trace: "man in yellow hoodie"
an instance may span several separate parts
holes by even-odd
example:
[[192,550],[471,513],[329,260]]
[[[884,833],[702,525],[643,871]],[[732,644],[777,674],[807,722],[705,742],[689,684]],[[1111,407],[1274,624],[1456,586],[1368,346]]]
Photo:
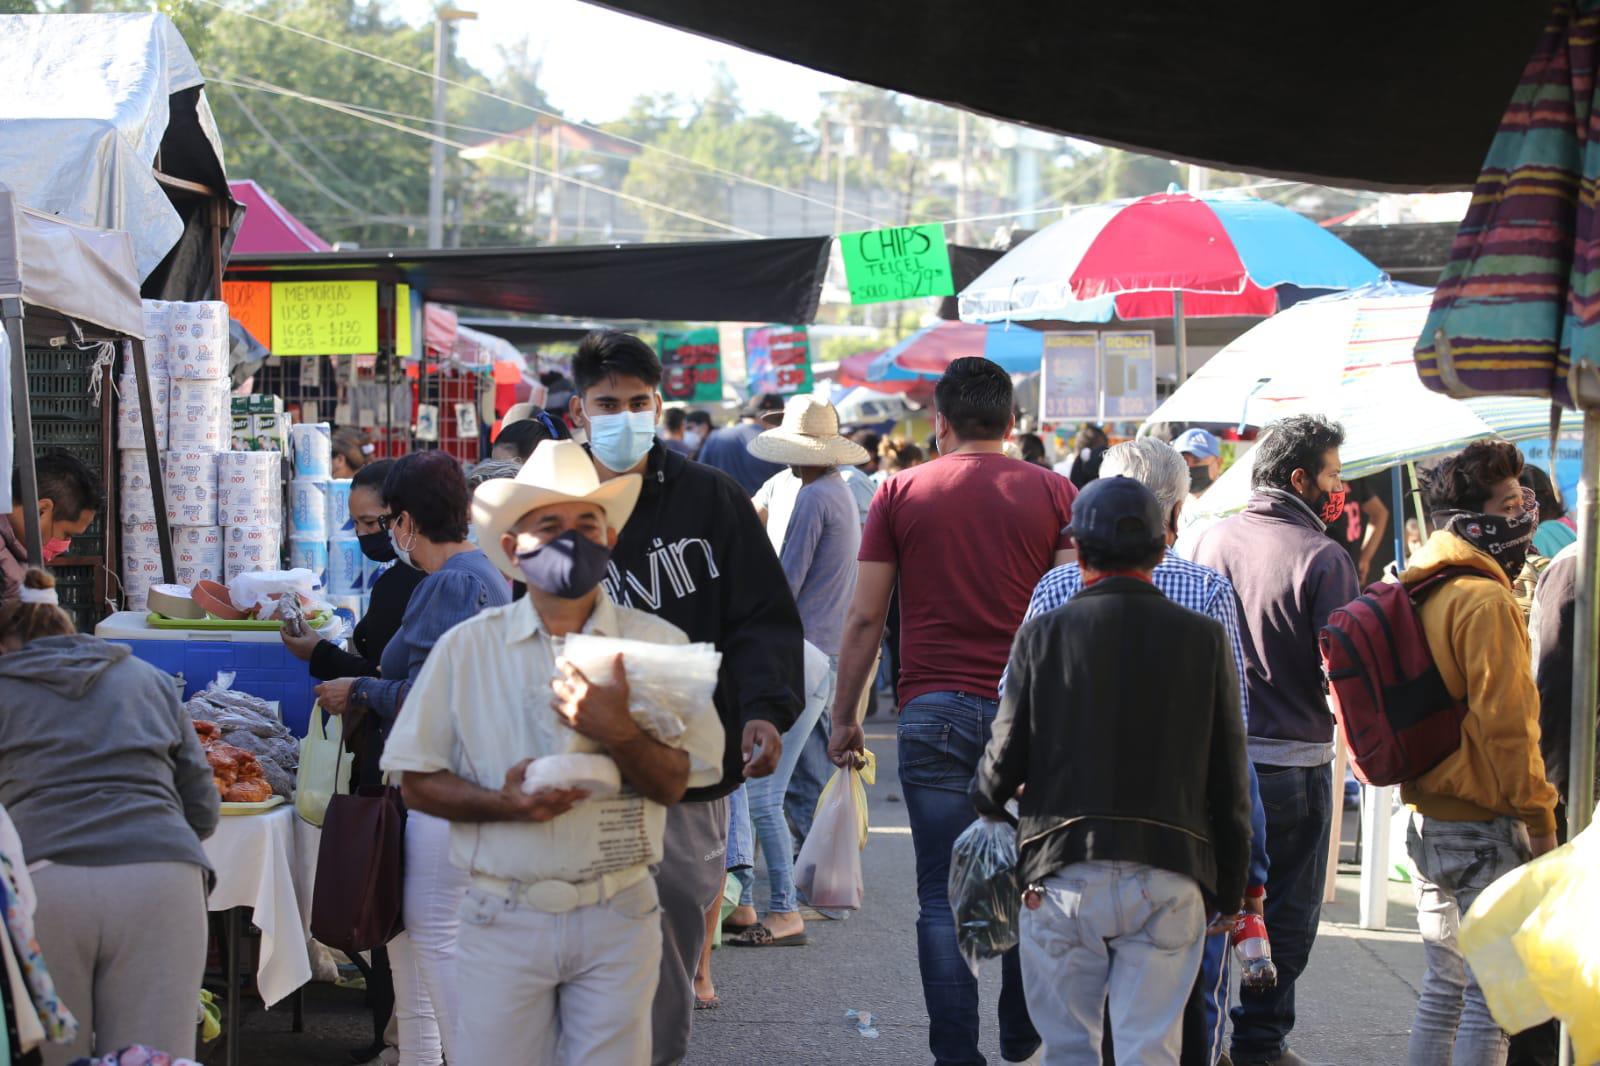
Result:
[[1408,586],[1449,567],[1471,571],[1448,580],[1425,598],[1418,610],[1432,656],[1451,695],[1468,704],[1458,751],[1402,789],[1403,800],[1414,809],[1406,846],[1417,867],[1418,920],[1426,951],[1427,969],[1410,1040],[1409,1061],[1413,1066],[1447,1063],[1500,1066],[1507,1061],[1507,1036],[1490,1017],[1482,992],[1456,944],[1459,918],[1495,879],[1555,846],[1555,789],[1547,782],[1539,741],[1539,697],[1532,673],[1527,630],[1510,579],[1521,569],[1538,520],[1537,504],[1518,482],[1524,460],[1514,444],[1493,440],[1476,442],[1441,464],[1427,487],[1434,532],[1401,575]]

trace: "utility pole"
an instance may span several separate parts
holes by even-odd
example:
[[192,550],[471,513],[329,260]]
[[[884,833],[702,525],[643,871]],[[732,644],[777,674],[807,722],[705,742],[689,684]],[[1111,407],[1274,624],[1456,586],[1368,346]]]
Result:
[[450,25],[452,21],[477,19],[476,13],[449,7],[442,7],[437,10],[434,31],[433,128],[434,137],[430,154],[430,178],[428,214],[428,248],[437,249],[443,247],[446,90],[445,81],[448,75],[450,38]]
[[551,131],[552,159],[550,185],[550,212],[549,243],[553,244],[558,243],[560,234],[562,146],[562,122],[558,119],[553,122]]
[[965,220],[968,213],[968,166],[969,116],[965,110],[958,110],[957,150],[958,158],[958,184],[956,196],[956,214],[959,221],[956,230],[956,240],[958,244],[967,244],[968,225]]

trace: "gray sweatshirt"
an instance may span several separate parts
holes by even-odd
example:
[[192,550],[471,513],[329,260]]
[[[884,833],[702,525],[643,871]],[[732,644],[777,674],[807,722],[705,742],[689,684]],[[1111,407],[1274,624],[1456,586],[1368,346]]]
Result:
[[0,657],[0,799],[15,821],[28,862],[47,860],[69,865],[104,866],[154,862],[186,862],[210,869],[199,840],[212,834],[219,818],[219,796],[207,761],[172,679],[153,666],[131,657],[129,648],[82,634],[39,639]]

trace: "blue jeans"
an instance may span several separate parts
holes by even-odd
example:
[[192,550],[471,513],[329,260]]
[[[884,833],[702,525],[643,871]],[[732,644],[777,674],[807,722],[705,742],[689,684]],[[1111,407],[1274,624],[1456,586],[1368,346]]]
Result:
[[[919,914],[917,922],[918,961],[929,1018],[929,1046],[937,1066],[982,1066],[986,1061],[979,1050],[978,983],[959,952],[948,890],[951,851],[956,838],[977,816],[967,792],[988,739],[999,703],[957,691],[921,695],[906,703],[897,721],[899,776],[910,822],[916,861]],[[1002,957],[1002,987],[999,1005],[1000,1046],[1006,1060],[1026,1061],[1040,1045],[1023,994],[1021,964],[1015,948]]]
[[[831,713],[821,713],[806,730],[798,730],[799,721],[784,736],[784,759],[793,751],[798,761],[794,763],[782,797],[784,809],[796,835],[802,843],[809,833],[821,793],[835,768],[828,757],[828,745],[831,738]],[[831,680],[837,682],[838,656],[829,656]],[[825,712],[831,712],[833,698],[832,693],[823,705]]]
[[[743,787],[748,799],[748,816],[768,870],[769,882],[769,913],[793,913],[799,908],[793,878],[794,841],[784,814],[785,797],[790,792],[791,780],[805,756],[808,740],[816,735],[818,725],[827,718],[825,712],[832,703],[831,694],[828,699],[820,701],[808,700],[800,717],[782,737],[782,754],[776,771],[767,777],[748,780]],[[754,906],[754,869],[734,870],[741,887],[741,906]],[[812,795],[810,808],[813,815],[818,796]],[[824,739],[822,756],[826,762],[826,743]]]
[[1266,990],[1240,988],[1239,1001],[1230,1014],[1233,1022],[1232,1059],[1239,1064],[1269,1062],[1286,1050],[1295,1021],[1295,982],[1306,967],[1319,923],[1326,877],[1332,807],[1332,764],[1315,767],[1283,767],[1259,764],[1255,765],[1267,821],[1267,849],[1271,863],[1266,888],[1265,917],[1278,977],[1276,987]]

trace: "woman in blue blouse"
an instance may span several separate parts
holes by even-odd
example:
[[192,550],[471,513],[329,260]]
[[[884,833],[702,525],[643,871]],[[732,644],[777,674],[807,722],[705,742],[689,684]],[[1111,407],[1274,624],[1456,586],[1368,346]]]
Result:
[[[443,633],[482,610],[511,602],[509,582],[468,539],[470,493],[459,463],[440,450],[402,456],[385,479],[382,495],[387,513],[383,521],[399,560],[427,575],[412,593],[401,626],[382,653],[379,677],[346,678],[318,685],[318,695],[328,713],[372,714],[386,738],[430,652]],[[408,811],[405,835],[404,932],[390,944],[402,1066],[438,1066],[448,1054],[457,1013],[454,1009],[454,962],[458,908],[468,883],[468,874],[449,863],[449,824],[431,815]]]

